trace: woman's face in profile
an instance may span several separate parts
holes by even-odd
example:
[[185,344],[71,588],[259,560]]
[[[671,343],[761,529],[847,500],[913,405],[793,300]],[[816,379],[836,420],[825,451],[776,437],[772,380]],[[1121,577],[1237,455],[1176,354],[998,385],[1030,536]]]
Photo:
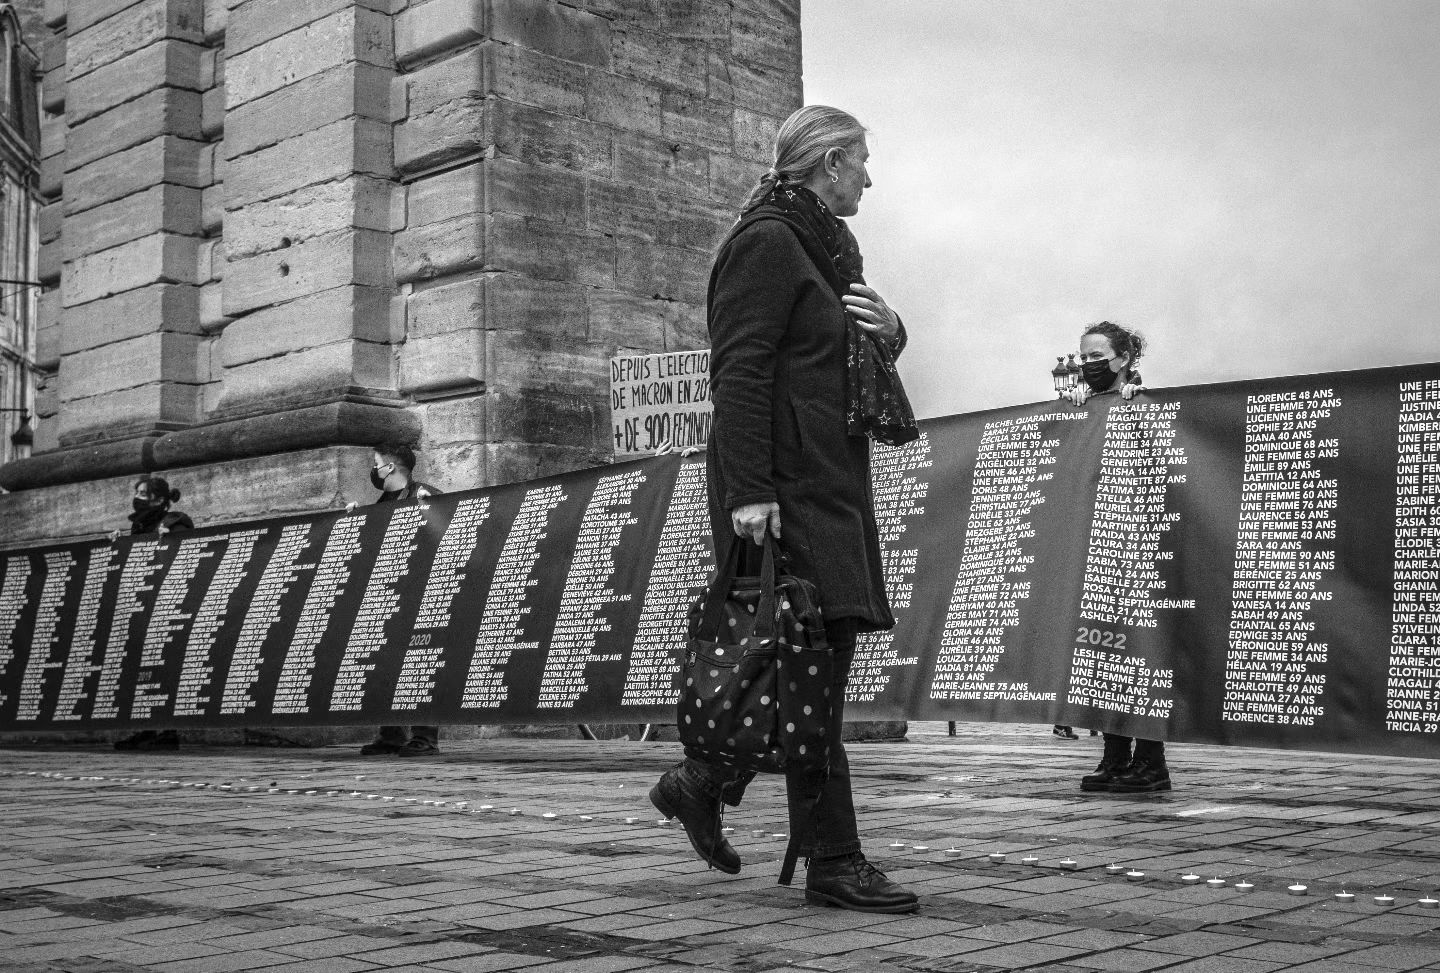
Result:
[[1087,334],[1082,337],[1080,345],[1080,361],[1084,363],[1105,361],[1112,372],[1117,376],[1128,366],[1128,358],[1117,356],[1109,339],[1100,334]]
[[863,190],[871,186],[867,165],[869,152],[863,136],[853,147],[838,156],[839,178],[831,190],[835,204],[832,208],[837,216],[848,217],[857,215]]

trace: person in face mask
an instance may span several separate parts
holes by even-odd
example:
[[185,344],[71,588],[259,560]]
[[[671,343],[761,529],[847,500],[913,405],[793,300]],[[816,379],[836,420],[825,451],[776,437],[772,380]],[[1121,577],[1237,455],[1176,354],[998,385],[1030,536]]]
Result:
[[[1127,401],[1144,389],[1136,366],[1144,350],[1144,339],[1139,333],[1107,320],[1088,327],[1081,336],[1081,380],[1070,393],[1071,400],[1078,406],[1091,396],[1118,393]],[[1081,778],[1081,790],[1089,792],[1138,793],[1171,790],[1171,781],[1166,762],[1163,741],[1139,739],[1107,732],[1103,734],[1104,742],[1103,756],[1095,772]]]
[[1081,380],[1068,394],[1075,405],[1083,404],[1091,395],[1117,393],[1127,400],[1143,389],[1142,379],[1136,367],[1144,348],[1144,338],[1138,333],[1106,320],[1087,328],[1082,335],[1080,356]]
[[[415,451],[404,443],[387,443],[376,446],[372,455],[371,482],[381,493],[377,499],[378,503],[420,500],[442,492],[438,489],[414,479],[413,472],[416,462]],[[428,756],[438,753],[439,726],[383,726],[379,728],[377,739],[361,748],[361,754],[366,756],[393,755],[404,757]]]
[[[171,509],[171,504],[179,500],[181,495],[179,489],[172,489],[163,477],[153,476],[137,480],[134,485],[130,521],[132,535],[158,534],[163,535],[173,531],[193,529],[194,525],[190,517],[182,512]],[[115,742],[114,747],[119,750],[176,750],[180,742],[177,732],[172,729],[162,730],[144,730]],[[112,543],[120,536],[121,532],[118,528],[108,536]]]

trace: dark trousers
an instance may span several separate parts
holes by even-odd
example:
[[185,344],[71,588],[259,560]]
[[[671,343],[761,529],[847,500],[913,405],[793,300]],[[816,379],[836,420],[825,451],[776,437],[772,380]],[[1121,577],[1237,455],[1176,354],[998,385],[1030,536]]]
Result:
[[[811,839],[800,843],[799,854],[816,859],[842,856],[861,851],[847,756],[842,741],[844,694],[855,648],[857,631],[855,618],[843,618],[825,622],[826,637],[835,652],[835,679],[832,690],[833,705],[829,730],[830,755],[829,774],[821,787],[818,804],[812,801],[814,790],[803,777],[786,774],[790,835],[811,835]],[[711,797],[718,797],[731,806],[739,806],[744,791],[754,774],[686,757],[680,773],[689,783]]]
[[1134,746],[1134,759],[1146,761],[1153,764],[1163,765],[1165,761],[1164,741],[1140,739],[1106,732],[1103,736],[1106,754],[1123,752],[1128,757],[1133,740]]
[[380,726],[378,739],[382,742],[402,746],[412,738],[426,742],[433,746],[438,746],[439,726]]

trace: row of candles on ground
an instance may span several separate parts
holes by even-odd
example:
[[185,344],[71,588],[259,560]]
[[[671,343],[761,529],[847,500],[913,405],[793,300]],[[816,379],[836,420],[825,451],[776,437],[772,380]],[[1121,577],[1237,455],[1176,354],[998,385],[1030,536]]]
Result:
[[[1107,875],[1122,875],[1130,881],[1142,881],[1146,876],[1145,872],[1117,864],[1107,864],[1104,869]],[[1415,902],[1420,908],[1440,909],[1440,899],[1426,895]],[[925,852],[929,850],[925,845],[910,845],[897,841],[888,845],[893,850],[907,849],[918,852]],[[1393,896],[1383,894],[1372,897],[1376,906],[1391,907],[1397,902]],[[1350,903],[1357,900],[1357,895],[1343,889],[1332,896],[1335,900],[1342,903]],[[1202,876],[1195,873],[1186,873],[1179,876],[1181,883],[1188,885],[1202,884]],[[1309,886],[1297,883],[1286,887],[1290,895],[1303,896],[1309,894]],[[1203,880],[1203,884],[1215,889],[1226,887],[1229,883],[1225,879],[1215,877]],[[1252,883],[1243,880],[1230,886],[1238,892],[1251,892],[1257,887]],[[986,857],[993,863],[1005,863],[1010,857],[1004,852],[993,852]],[[1077,861],[1067,858],[1057,862],[1060,868],[1070,870],[1079,868]],[[1033,855],[1026,855],[1018,860],[1025,865],[1038,865],[1041,859]],[[951,847],[943,853],[949,857],[959,857],[967,853],[963,850]]]

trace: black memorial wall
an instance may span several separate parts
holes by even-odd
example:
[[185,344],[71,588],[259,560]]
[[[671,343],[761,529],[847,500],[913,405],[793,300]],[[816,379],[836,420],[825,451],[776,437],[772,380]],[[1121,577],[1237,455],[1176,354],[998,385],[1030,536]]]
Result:
[[[899,450],[876,449],[875,495],[897,628],[862,637],[850,688],[852,718],[968,719],[1063,723],[1190,741],[1440,756],[1440,364],[1149,391],[1128,402],[1105,395],[1078,407],[1056,402],[922,421],[922,439]],[[709,568],[703,458],[662,457],[410,503],[146,537],[0,553],[0,730],[159,725],[669,721],[674,690],[674,648],[683,641],[687,606]]]

